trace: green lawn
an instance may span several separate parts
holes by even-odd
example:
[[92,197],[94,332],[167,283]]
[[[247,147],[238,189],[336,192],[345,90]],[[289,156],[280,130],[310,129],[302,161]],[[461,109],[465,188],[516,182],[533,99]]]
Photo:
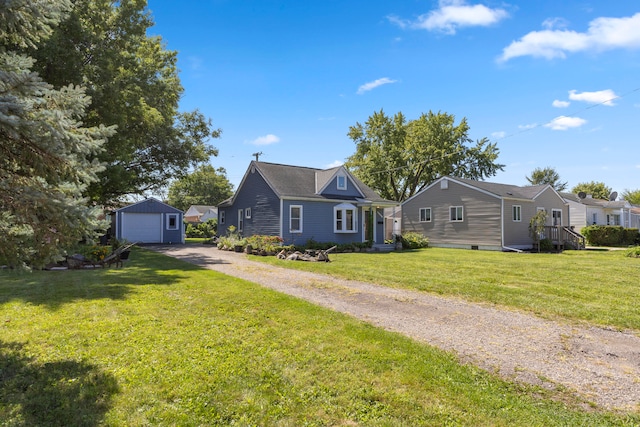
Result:
[[253,256],[252,260],[303,270],[327,273],[335,276],[373,282],[393,287],[412,289],[474,301],[491,303],[523,310],[548,318],[561,318],[573,321],[585,321],[599,325],[640,332],[640,259],[623,256],[625,251],[566,251],[560,254],[516,253],[435,248],[387,253],[362,253],[330,254],[331,263],[316,263],[285,261],[272,257]]
[[[417,426],[574,426],[639,425],[640,415],[616,414],[587,409],[561,390],[553,392],[507,383],[476,368],[460,366],[451,355],[392,333],[385,332],[351,318],[263,288],[142,249],[135,249],[124,269],[19,273],[0,271],[0,426],[41,426],[45,425],[174,426],[227,425],[252,426]],[[438,251],[408,253],[408,260],[429,259]],[[334,268],[355,257],[339,255],[324,268]]]

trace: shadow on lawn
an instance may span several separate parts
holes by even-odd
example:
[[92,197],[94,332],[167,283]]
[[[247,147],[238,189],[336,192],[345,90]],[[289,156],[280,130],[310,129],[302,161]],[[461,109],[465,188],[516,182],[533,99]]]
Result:
[[82,362],[68,360],[41,364],[36,360],[27,356],[20,343],[7,343],[0,341],[0,418],[9,425],[26,426],[93,426],[101,424],[105,414],[109,410],[112,397],[120,391],[114,377],[101,371],[95,366]]
[[144,251],[136,251],[134,259],[126,262],[123,268],[102,268],[79,270],[49,271],[35,271],[31,273],[0,272],[0,305],[16,300],[38,305],[43,305],[54,310],[66,303],[81,300],[97,300],[104,299],[123,300],[136,291],[136,287],[153,285],[170,286],[188,277],[179,271],[199,270],[200,267],[168,257]]

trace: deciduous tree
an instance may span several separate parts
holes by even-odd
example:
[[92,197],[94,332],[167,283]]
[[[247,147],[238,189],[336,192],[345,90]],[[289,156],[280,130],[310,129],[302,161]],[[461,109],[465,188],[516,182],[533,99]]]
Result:
[[599,199],[608,200],[610,195],[612,191],[610,187],[606,186],[604,183],[600,182],[591,181],[591,182],[580,183],[573,187],[571,191],[575,194],[582,192],[586,193],[588,195],[592,195],[593,198]]
[[473,179],[481,179],[494,175],[505,166],[496,163],[499,151],[495,143],[490,143],[486,137],[473,144],[468,135],[469,127],[464,117],[457,125],[453,115],[439,112],[423,114],[417,119],[408,121],[401,112],[392,117],[388,116],[381,110],[368,118],[364,125],[357,123],[349,129],[348,135],[356,144],[356,152],[348,158],[346,166],[368,185],[385,198],[397,201],[404,201],[441,176],[449,175]]
[[531,175],[526,177],[527,181],[532,185],[547,184],[551,185],[557,192],[565,191],[567,187],[568,183],[560,181],[560,177],[554,168],[550,167],[546,167],[544,168],[537,168],[532,171]]
[[60,256],[65,247],[93,235],[98,224],[96,212],[81,195],[89,183],[96,181],[96,174],[103,168],[95,158],[101,151],[104,140],[114,131],[103,126],[85,127],[81,120],[90,101],[82,87],[68,85],[56,90],[33,71],[34,60],[19,52],[34,47],[52,32],[52,28],[72,5],[66,0],[17,0],[8,2],[0,2],[0,237],[0,265],[40,267]]
[[634,190],[625,189],[622,194],[622,198],[630,203],[634,205],[640,205],[640,189]]
[[173,182],[169,188],[168,197],[169,204],[181,210],[185,211],[192,205],[204,205],[215,206],[222,201],[232,196],[233,192],[233,186],[228,180],[226,176],[226,172],[224,168],[215,169],[210,165],[205,165],[200,167],[190,174]]
[[178,103],[183,91],[178,75],[177,53],[166,49],[161,37],[147,35],[151,30],[153,22],[145,0],[74,0],[71,12],[46,42],[40,43],[32,53],[37,60],[37,69],[45,80],[57,87],[78,84],[84,84],[91,99],[86,121],[89,125],[117,125],[117,134],[111,137],[98,157],[107,167],[99,174],[100,180],[87,188],[86,192],[94,201],[106,204],[130,194],[142,194],[167,185],[169,181],[188,172],[193,166],[209,161],[211,155],[217,155],[217,150],[209,144],[209,139],[220,136],[220,130],[212,128],[211,121],[197,111],[182,113],[178,111]]

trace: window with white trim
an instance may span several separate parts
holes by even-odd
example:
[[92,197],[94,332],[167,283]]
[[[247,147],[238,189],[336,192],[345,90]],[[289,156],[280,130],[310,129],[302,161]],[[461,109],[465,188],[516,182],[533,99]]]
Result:
[[420,208],[419,211],[419,222],[431,222],[431,208]]
[[176,230],[179,228],[178,225],[178,214],[167,214],[167,221],[166,226],[167,230]]
[[450,221],[455,222],[462,222],[463,220],[463,207],[461,206],[451,206],[450,209]]
[[521,222],[522,218],[521,217],[521,206],[519,205],[513,205],[512,208],[512,218],[514,222]]
[[334,233],[357,233],[357,208],[353,205],[344,203],[346,204],[341,204],[334,207]]
[[292,233],[302,233],[302,229],[303,207],[300,205],[291,205],[289,215],[289,231]]
[[242,232],[243,230],[244,220],[244,216],[243,209],[239,209],[238,212],[238,224],[237,228],[238,232]]
[[246,219],[250,219],[252,214],[251,208],[250,207],[245,209],[245,217]]
[[346,176],[344,175],[338,175],[337,178],[337,189],[340,190],[346,190],[347,188],[347,183]]
[[562,226],[562,211],[558,209],[552,209],[552,225],[555,226]]
[[219,223],[221,224],[225,224],[225,211],[220,211],[219,214]]

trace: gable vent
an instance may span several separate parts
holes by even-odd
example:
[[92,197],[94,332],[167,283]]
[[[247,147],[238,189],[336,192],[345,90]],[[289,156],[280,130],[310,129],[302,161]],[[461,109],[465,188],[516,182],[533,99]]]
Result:
[[440,188],[443,190],[448,189],[448,181],[447,179],[443,179],[440,184]]

